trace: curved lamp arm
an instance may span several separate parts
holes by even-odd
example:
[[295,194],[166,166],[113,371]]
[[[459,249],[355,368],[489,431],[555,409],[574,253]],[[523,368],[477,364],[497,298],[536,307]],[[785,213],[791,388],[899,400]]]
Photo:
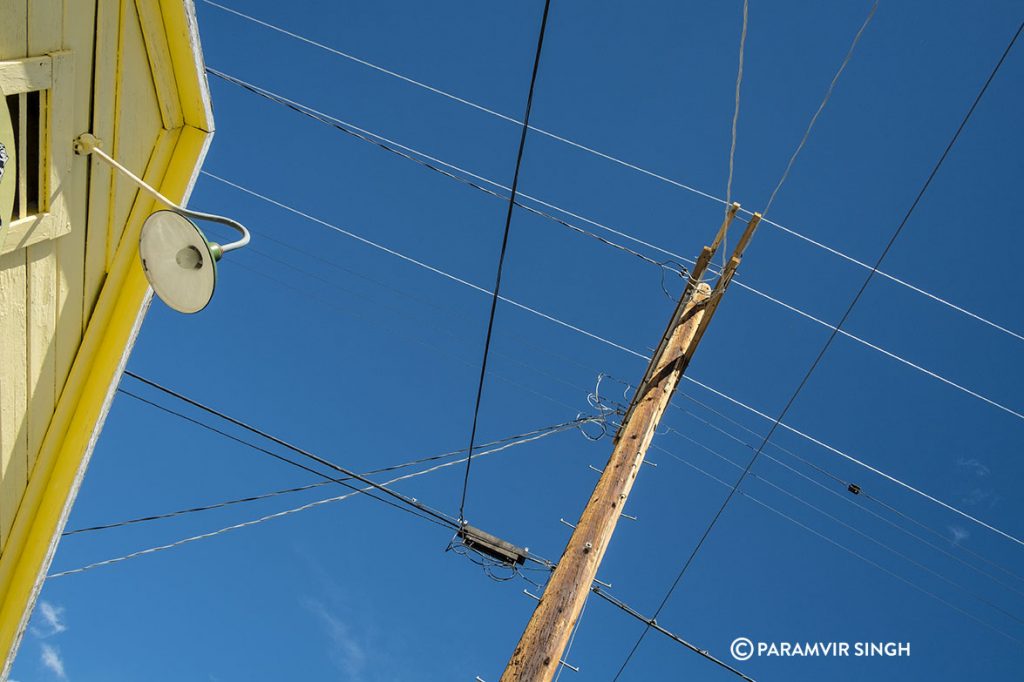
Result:
[[99,139],[89,133],[85,133],[76,138],[74,145],[76,153],[83,155],[93,154],[128,177],[143,189],[161,202],[180,214],[190,218],[214,222],[225,225],[234,229],[242,235],[240,239],[234,242],[219,246],[220,253],[225,253],[243,247],[250,242],[250,233],[244,225],[236,221],[226,217],[195,211],[182,207],[170,200],[114,159],[101,149]]

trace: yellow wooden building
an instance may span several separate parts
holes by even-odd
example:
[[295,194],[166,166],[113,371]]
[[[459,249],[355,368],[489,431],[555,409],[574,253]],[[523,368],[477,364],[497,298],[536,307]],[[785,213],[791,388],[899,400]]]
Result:
[[211,107],[192,0],[0,0],[0,166],[0,457],[0,647],[5,659],[1,680],[6,678],[151,295],[138,258],[138,238],[143,219],[156,208],[152,199],[93,156],[76,156],[72,143],[79,134],[90,132],[100,139],[103,149],[173,201],[186,201],[213,134]]

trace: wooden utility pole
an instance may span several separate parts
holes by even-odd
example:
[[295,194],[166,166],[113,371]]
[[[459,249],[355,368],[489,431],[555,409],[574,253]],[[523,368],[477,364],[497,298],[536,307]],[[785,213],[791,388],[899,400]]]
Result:
[[712,245],[704,248],[690,274],[687,285],[616,435],[612,454],[549,582],[501,678],[501,682],[549,682],[561,664],[563,652],[589,592],[659,422],[733,275],[760,219],[759,213],[753,215],[713,288],[701,280],[739,208],[738,204],[731,205]]

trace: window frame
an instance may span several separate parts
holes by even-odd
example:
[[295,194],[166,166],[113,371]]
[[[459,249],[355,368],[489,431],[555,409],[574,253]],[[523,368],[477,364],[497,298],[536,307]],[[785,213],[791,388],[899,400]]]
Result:
[[[67,184],[70,180],[73,155],[73,137],[72,124],[74,85],[73,60],[70,52],[64,51],[18,59],[0,61],[0,92],[4,96],[19,95],[19,112],[26,112],[27,93],[40,92],[39,150],[38,213],[21,217],[24,206],[14,206],[12,220],[0,233],[0,256],[43,241],[59,238],[71,231],[67,205]],[[20,205],[26,202],[26,172],[27,155],[23,151],[25,146],[22,142],[16,154],[17,164],[16,174],[19,187]],[[27,127],[24,115],[11,123],[18,127],[19,140],[25,140]]]

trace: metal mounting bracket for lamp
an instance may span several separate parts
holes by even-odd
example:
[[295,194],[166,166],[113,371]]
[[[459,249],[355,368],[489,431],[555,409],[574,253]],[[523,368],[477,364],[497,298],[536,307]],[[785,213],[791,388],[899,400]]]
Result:
[[[147,279],[158,296],[173,309],[185,313],[194,313],[203,309],[212,297],[216,282],[216,263],[225,253],[243,247],[250,242],[250,233],[244,225],[227,217],[187,209],[170,200],[101,149],[102,141],[89,133],[84,133],[74,140],[74,151],[80,155],[92,155],[108,164],[170,209],[155,212],[147,218],[140,234],[139,245],[143,268]],[[227,226],[240,233],[241,239],[222,245],[207,240],[200,229],[189,219],[213,222]]]
[[221,254],[243,247],[250,242],[250,233],[244,225],[227,217],[195,211],[180,206],[166,197],[109,155],[101,147],[102,141],[89,133],[84,133],[75,140],[74,147],[76,154],[85,155],[93,154],[129,178],[148,193],[181,215],[198,220],[202,220],[219,223],[232,228],[239,232],[242,236],[239,240],[223,245],[217,245]]

